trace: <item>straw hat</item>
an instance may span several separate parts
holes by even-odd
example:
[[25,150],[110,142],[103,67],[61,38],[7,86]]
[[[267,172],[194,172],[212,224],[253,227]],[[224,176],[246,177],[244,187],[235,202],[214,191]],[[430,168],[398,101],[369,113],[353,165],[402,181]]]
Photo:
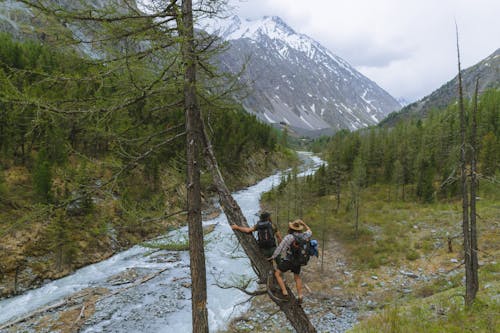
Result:
[[296,220],[288,223],[289,228],[292,230],[300,232],[303,232],[304,228],[303,224],[303,221],[299,219]]

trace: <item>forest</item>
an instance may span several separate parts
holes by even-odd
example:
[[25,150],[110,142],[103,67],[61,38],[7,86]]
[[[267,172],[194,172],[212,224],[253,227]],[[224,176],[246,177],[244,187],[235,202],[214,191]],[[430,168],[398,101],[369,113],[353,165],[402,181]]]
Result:
[[[185,132],[182,105],[178,103],[182,91],[173,86],[152,91],[147,98],[129,93],[134,85],[149,85],[153,79],[143,72],[131,82],[128,71],[111,70],[100,62],[93,61],[70,49],[62,51],[35,41],[18,41],[6,34],[0,34],[0,208],[0,235],[3,239],[1,252],[0,281],[11,287],[2,289],[2,294],[16,293],[40,284],[44,279],[60,277],[83,265],[100,260],[114,253],[183,223],[185,211]],[[234,189],[249,185],[279,166],[294,160],[294,155],[278,143],[281,139],[278,131],[258,121],[229,99],[212,99],[202,106],[208,110],[205,115],[216,155],[230,188]],[[202,177],[202,191],[210,196],[210,177]]]

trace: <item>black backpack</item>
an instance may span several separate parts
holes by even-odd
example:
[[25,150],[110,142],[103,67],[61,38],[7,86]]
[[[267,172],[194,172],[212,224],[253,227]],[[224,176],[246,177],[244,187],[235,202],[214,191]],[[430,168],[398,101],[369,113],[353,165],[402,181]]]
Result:
[[271,222],[269,221],[261,221],[257,222],[257,230],[258,236],[257,240],[259,247],[264,248],[271,248],[276,246],[273,228]]
[[294,264],[302,266],[307,265],[310,258],[311,250],[311,246],[309,240],[297,235],[294,235],[294,240],[291,245],[286,258]]

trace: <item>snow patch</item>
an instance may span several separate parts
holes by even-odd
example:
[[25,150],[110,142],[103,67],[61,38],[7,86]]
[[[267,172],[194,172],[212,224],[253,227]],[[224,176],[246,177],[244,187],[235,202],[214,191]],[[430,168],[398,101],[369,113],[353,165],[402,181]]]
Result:
[[268,117],[267,113],[264,112],[264,116],[269,123],[276,123],[276,121],[269,116]]
[[312,129],[315,129],[315,127],[310,124],[301,114],[299,118],[307,125]]

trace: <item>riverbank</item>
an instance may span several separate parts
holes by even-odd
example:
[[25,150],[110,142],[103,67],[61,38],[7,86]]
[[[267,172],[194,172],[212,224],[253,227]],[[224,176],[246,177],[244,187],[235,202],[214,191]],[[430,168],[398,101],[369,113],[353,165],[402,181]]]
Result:
[[[139,243],[185,225],[185,185],[182,173],[174,168],[163,170],[159,178],[158,195],[145,196],[140,200],[130,200],[130,193],[107,193],[95,192],[90,199],[92,203],[87,211],[83,208],[81,203],[75,203],[72,209],[62,213],[50,205],[33,205],[27,197],[19,198],[11,203],[0,215],[2,222],[0,229],[2,240],[0,247],[0,299],[22,293],[68,275],[78,269],[104,260]],[[297,158],[285,151],[270,153],[263,151],[254,154],[245,161],[245,165],[237,174],[225,174],[229,187],[233,190],[245,188],[276,172],[297,163]],[[220,214],[214,194],[210,189],[211,180],[208,173],[202,175],[203,189],[203,218],[207,220]],[[11,168],[5,172],[5,180],[9,188],[20,188],[30,186],[28,171],[21,168]],[[138,176],[136,180],[127,184],[127,191],[139,197],[145,190],[142,178]],[[97,162],[93,171],[85,176],[95,178],[97,183],[110,175]],[[54,178],[64,177],[55,174]]]
[[[39,289],[30,291],[20,296],[0,302],[0,323],[30,315],[27,319],[3,329],[14,332],[18,330],[33,332],[57,330],[69,332],[78,328],[82,332],[109,331],[166,331],[188,332],[191,328],[189,270],[189,259],[186,251],[167,251],[135,246],[100,263],[86,267],[65,278],[48,283]],[[206,238],[207,281],[209,318],[211,330],[216,331],[225,328],[230,318],[245,311],[247,295],[236,289],[223,287],[233,284],[235,279],[252,278],[254,274],[248,260],[239,247],[236,239],[223,214],[215,219],[204,223],[206,227],[213,230]],[[262,192],[267,191],[280,182],[281,176],[277,174],[264,180],[253,186],[233,194],[250,224],[255,222],[255,215],[259,210],[259,199]],[[183,227],[168,234],[162,241],[166,242],[182,242],[187,236],[187,228]],[[60,327],[60,322],[66,322],[65,328]]]

